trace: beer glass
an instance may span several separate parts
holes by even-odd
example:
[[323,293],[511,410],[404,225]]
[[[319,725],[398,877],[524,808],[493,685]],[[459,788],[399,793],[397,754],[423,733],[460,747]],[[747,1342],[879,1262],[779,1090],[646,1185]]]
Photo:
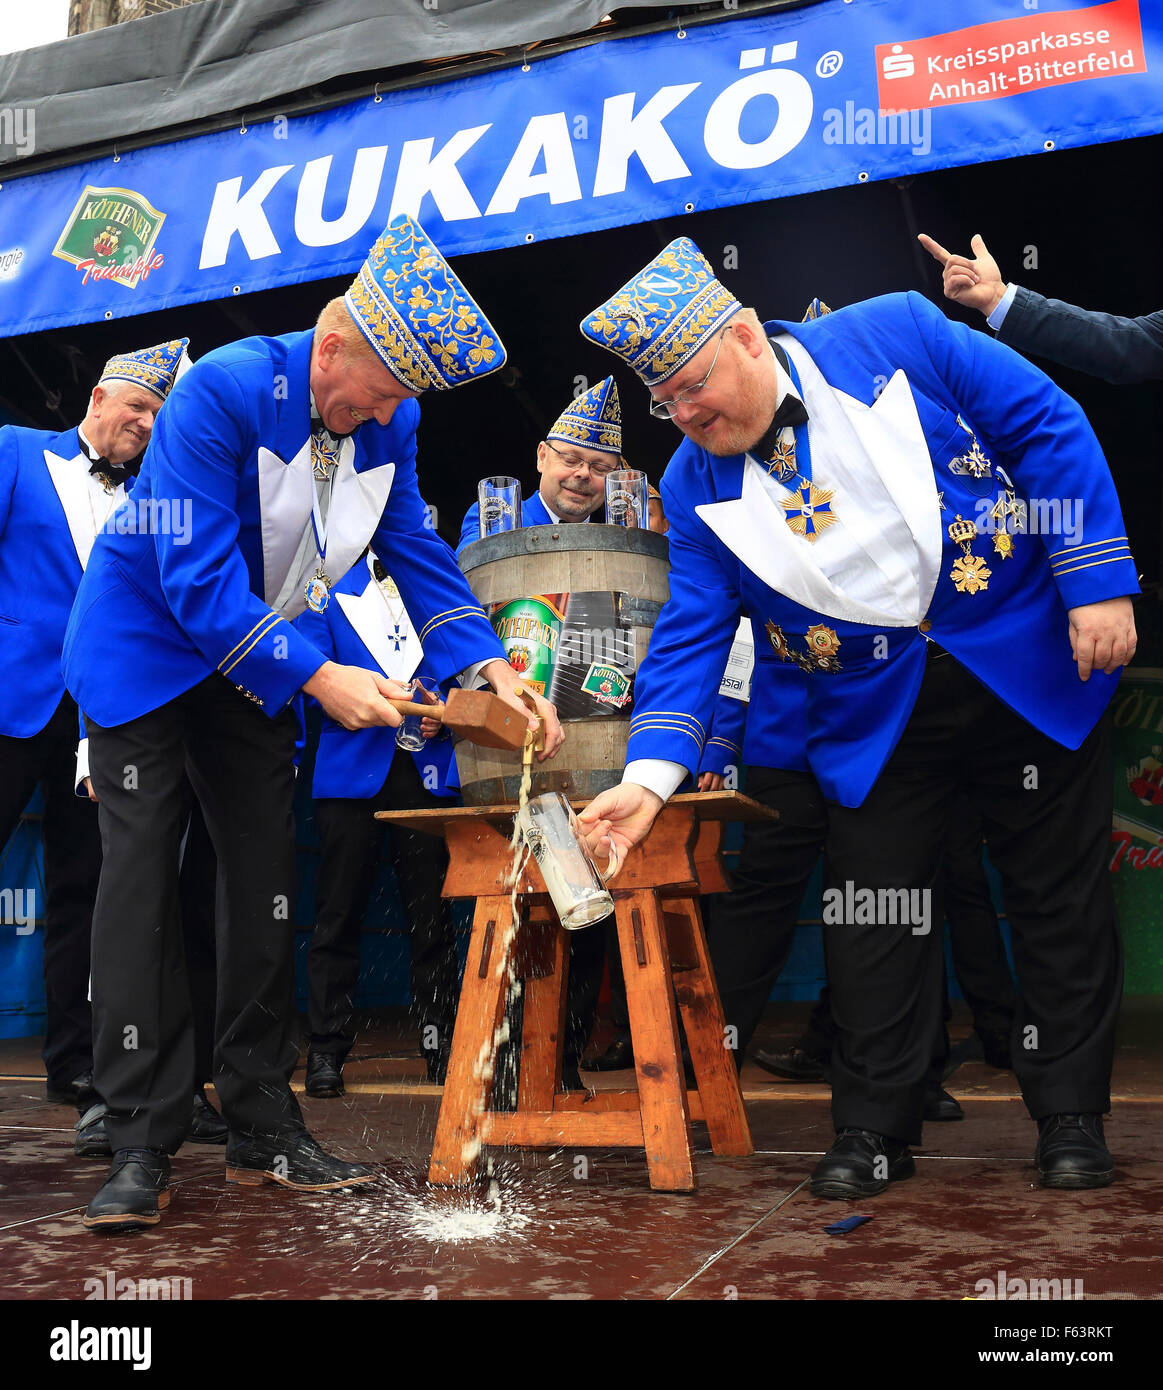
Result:
[[648,502],[648,482],[646,474],[639,470],[625,469],[607,473],[605,481],[606,523],[631,528],[649,528]]
[[[411,753],[421,752],[425,746],[425,740],[421,731],[421,716],[405,715],[402,723],[398,727],[395,741],[398,748]],[[410,699],[415,703],[424,703],[420,681],[414,679],[405,683]]]
[[521,494],[518,479],[505,476],[495,476],[482,479],[478,485],[479,528],[480,538],[521,528]]
[[605,875],[599,872],[582,837],[577,820],[565,796],[559,792],[551,792],[532,798],[517,814],[515,820],[520,834],[537,862],[562,925],[567,930],[575,930],[603,919],[613,911],[613,898],[602,882],[617,870],[617,858],[612,852]]

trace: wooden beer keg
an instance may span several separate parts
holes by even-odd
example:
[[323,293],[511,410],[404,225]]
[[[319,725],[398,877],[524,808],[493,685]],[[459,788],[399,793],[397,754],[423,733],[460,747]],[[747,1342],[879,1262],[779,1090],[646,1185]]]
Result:
[[[554,759],[533,765],[531,795],[557,790],[575,798],[588,798],[620,782],[625,760],[635,672],[645,655],[653,626],[668,595],[668,541],[653,531],[592,523],[530,527],[504,532],[467,544],[458,559],[469,585],[498,631],[513,663],[531,685],[557,704],[567,742]],[[455,750],[465,805],[495,804],[518,801],[522,767],[520,753],[482,748],[461,740]]]

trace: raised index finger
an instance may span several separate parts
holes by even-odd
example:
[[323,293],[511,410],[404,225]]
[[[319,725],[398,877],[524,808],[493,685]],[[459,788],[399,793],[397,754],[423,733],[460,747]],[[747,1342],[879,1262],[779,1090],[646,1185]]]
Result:
[[917,236],[924,249],[943,266],[950,257],[950,253],[933,239],[925,234],[921,233]]

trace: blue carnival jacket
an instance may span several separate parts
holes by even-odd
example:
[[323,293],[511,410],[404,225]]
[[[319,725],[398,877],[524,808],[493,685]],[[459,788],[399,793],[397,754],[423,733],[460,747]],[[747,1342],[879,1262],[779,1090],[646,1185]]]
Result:
[[[291,624],[304,609],[304,574],[295,571],[301,536],[310,528],[314,493],[310,451],[309,373],[312,331],[282,337],[245,339],[204,356],[178,380],[158,418],[134,494],[138,528],[98,538],[64,640],[65,683],[86,715],[106,726],[121,724],[164,704],[217,670],[274,717],[324,661],[321,652]],[[368,543],[398,580],[404,600],[418,623],[430,669],[442,680],[476,661],[504,656],[502,649],[445,544],[430,527],[417,485],[415,457],[419,405],[409,398],[398,406],[388,426],[366,422],[342,443],[327,522],[326,571],[333,579],[347,572]],[[190,525],[184,538],[172,520],[184,507]]]
[[[812,546],[792,532],[746,456],[713,457],[684,439],[661,482],[671,542],[671,591],[639,677],[627,759],[662,758],[696,769],[739,611],[751,615],[757,657],[744,748],[745,763],[788,767],[789,742],[798,741],[826,796],[851,807],[862,803],[900,737],[920,689],[928,640],[939,644],[1027,721],[1067,747],[1078,747],[1111,699],[1118,673],[1079,680],[1069,643],[1067,609],[1139,591],[1119,504],[1105,459],[1081,409],[1039,370],[985,334],[950,322],[920,295],[888,295],[803,324],[773,322],[767,333],[791,335],[831,387],[847,394],[868,438],[890,443],[864,459],[865,482],[891,494],[912,540],[903,565],[917,591],[913,611],[874,612],[832,585],[812,561]],[[947,533],[956,516],[975,520],[1004,490],[999,468],[1012,480],[1019,507],[1037,498],[1043,533],[1015,535],[1008,559],[993,549],[988,534],[976,536],[970,548],[993,571],[984,590],[959,592],[953,575],[966,550]],[[1083,507],[1084,540],[1072,546],[1052,518],[1051,499],[1077,499]],[[802,717],[775,673],[794,662],[806,677]],[[858,531],[863,526],[856,487],[840,522]],[[985,458],[984,475],[977,478],[964,463],[974,441]],[[864,537],[869,555],[876,555],[876,533]]]
[[[0,429],[0,636],[6,680],[0,683],[0,735],[29,738],[44,729],[64,694],[61,655],[68,620],[101,517],[91,509],[88,484],[90,461],[74,428],[58,433],[11,426]],[[125,488],[118,488],[108,499],[114,509],[125,497]]]

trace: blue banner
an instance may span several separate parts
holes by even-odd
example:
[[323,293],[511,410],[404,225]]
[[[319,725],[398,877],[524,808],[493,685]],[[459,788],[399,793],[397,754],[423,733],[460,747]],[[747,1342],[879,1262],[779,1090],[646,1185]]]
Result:
[[1121,0],[1099,5],[1040,0],[962,0],[955,29],[930,0],[831,0],[805,9],[634,38],[614,39],[503,71],[362,99],[331,110],[183,140],[5,182],[0,188],[0,336],[112,318],[351,272],[392,213],[416,214],[447,254],[474,252],[923,171],[1157,133],[1163,128],[1163,6]]

